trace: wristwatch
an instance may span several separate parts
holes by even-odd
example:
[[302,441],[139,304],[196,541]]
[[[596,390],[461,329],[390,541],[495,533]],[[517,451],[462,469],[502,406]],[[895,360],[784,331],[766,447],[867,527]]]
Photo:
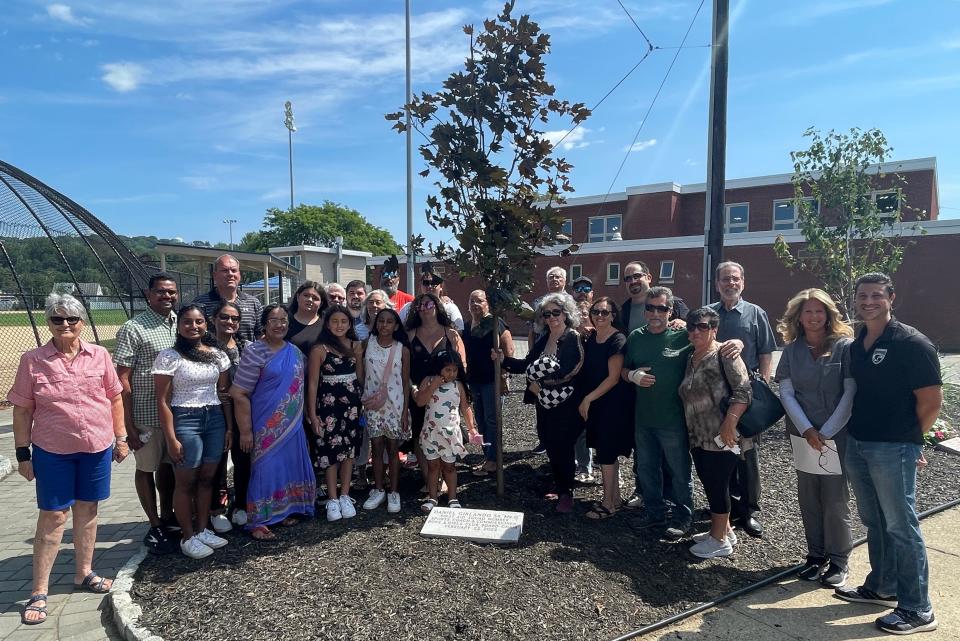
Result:
[[125,435],[121,436],[117,436],[115,437],[115,441],[119,443],[125,443],[128,441],[128,437]]
[[32,458],[30,446],[15,447],[16,457],[17,463],[27,462],[31,461]]

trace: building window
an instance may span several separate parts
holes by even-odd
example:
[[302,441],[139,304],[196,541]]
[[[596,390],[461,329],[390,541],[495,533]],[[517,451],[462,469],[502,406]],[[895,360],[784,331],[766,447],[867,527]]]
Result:
[[[797,215],[793,199],[774,200],[773,221],[773,230],[788,230],[797,228]],[[819,214],[819,203],[818,199],[811,197],[801,199],[806,203],[811,213],[815,215]]]
[[613,240],[613,235],[621,230],[622,218],[620,214],[615,215],[592,217],[589,218],[588,237],[588,242],[604,242]]
[[871,193],[871,199],[875,206],[877,214],[882,218],[892,219],[899,213],[900,207],[900,195],[899,190],[888,190],[884,191],[876,191]]
[[569,275],[569,282],[573,282],[582,276],[582,264],[574,264],[570,266]]
[[297,254],[289,256],[279,256],[280,259],[286,262],[298,270],[302,269],[301,268],[301,256]]
[[608,263],[606,266],[606,285],[618,284],[620,280],[620,263]]
[[568,240],[572,242],[573,230],[572,219],[565,219],[562,224],[560,228],[560,234],[564,235]]
[[670,283],[674,283],[674,274],[675,262],[672,260],[665,260],[660,262],[660,271],[658,279],[658,284]]
[[726,223],[725,228],[725,233],[740,233],[748,231],[749,223],[749,203],[727,204],[725,209],[726,215],[725,219]]

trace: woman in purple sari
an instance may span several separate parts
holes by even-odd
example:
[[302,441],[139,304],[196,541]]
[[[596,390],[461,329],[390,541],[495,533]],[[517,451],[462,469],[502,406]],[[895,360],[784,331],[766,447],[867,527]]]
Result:
[[276,535],[267,527],[275,524],[290,525],[296,522],[295,514],[313,516],[316,491],[316,482],[302,428],[303,409],[304,359],[299,349],[284,340],[288,325],[287,311],[279,305],[271,305],[263,309],[261,321],[265,331],[264,337],[245,349],[237,370],[231,390],[242,450],[251,454],[252,469],[247,496],[247,529],[253,538],[262,541],[276,540]]

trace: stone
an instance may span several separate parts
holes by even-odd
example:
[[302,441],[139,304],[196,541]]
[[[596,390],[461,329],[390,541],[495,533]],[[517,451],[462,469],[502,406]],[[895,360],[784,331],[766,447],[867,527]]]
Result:
[[950,439],[943,441],[936,445],[936,449],[953,454],[960,454],[960,437],[955,437]]
[[486,543],[517,543],[522,531],[524,516],[522,512],[436,507],[429,514],[420,533],[424,536],[462,539]]

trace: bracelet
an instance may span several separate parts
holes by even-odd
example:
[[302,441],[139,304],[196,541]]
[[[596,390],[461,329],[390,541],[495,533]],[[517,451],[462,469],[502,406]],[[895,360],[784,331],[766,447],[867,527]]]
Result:
[[124,436],[115,436],[115,441],[118,443],[125,443],[129,440],[127,435],[122,435]]
[[30,446],[24,446],[15,448],[17,463],[27,462],[31,461],[32,458]]
[[728,411],[727,416],[732,416],[738,420],[740,419],[742,415],[734,413],[735,412],[729,412]]

